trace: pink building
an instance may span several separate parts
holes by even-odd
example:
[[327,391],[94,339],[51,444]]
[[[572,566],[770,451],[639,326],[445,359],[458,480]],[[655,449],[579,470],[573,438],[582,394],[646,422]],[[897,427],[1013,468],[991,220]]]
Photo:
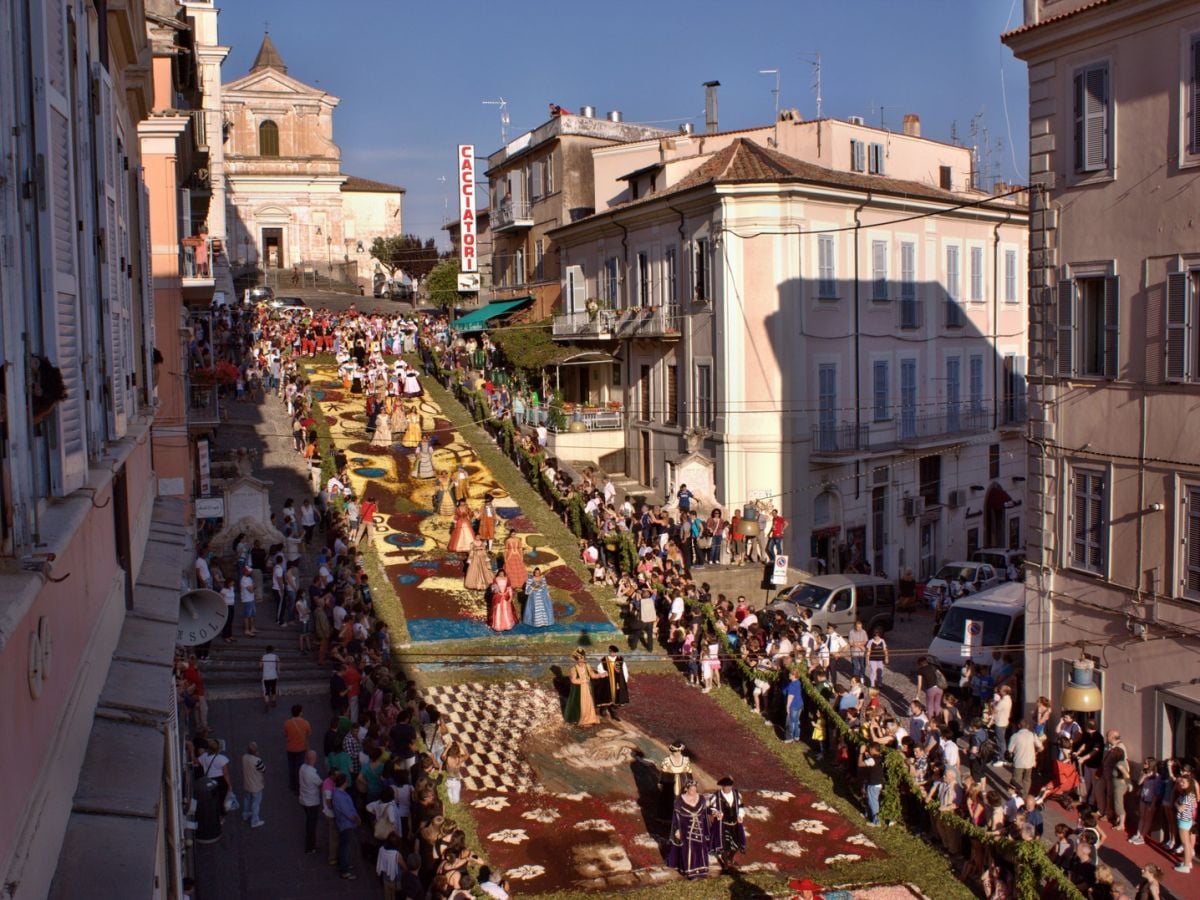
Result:
[[1022,543],[1024,379],[1026,214],[1021,195],[995,196],[972,191],[969,150],[921,138],[914,116],[905,135],[832,120],[801,122],[794,117],[771,127],[724,134],[683,134],[593,150],[597,213],[551,232],[563,267],[563,314],[554,319],[555,338],[591,351],[562,375],[565,400],[601,408],[620,401],[622,416],[596,415],[590,432],[554,435],[554,450],[562,458],[594,461],[668,497],[683,481],[707,503],[730,508],[761,499],[791,521],[785,545],[795,567],[835,571],[865,563],[894,577],[905,566],[927,577],[945,560],[964,558],[975,549]]
[[1042,649],[1026,672],[1026,697],[1044,694],[1057,703],[1073,661],[1083,655],[1095,661],[1102,698],[1102,728],[1119,728],[1135,760],[1146,755],[1195,759],[1200,752],[1200,692],[1194,661],[1200,627],[1200,390],[1199,331],[1200,241],[1197,237],[1195,185],[1200,163],[1200,9],[1195,4],[1157,0],[1025,0],[1025,23],[1002,39],[1029,67],[1031,129],[1030,406],[1027,643]]

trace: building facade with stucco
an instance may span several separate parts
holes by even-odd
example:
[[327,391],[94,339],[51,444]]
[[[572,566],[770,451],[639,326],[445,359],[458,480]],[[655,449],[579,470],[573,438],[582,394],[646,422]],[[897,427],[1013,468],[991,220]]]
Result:
[[223,86],[229,252],[238,271],[291,272],[369,286],[371,270],[369,251],[373,238],[402,232],[403,187],[346,175],[341,169],[341,151],[334,138],[333,115],[339,99],[292,76],[268,33],[265,37],[249,73]]

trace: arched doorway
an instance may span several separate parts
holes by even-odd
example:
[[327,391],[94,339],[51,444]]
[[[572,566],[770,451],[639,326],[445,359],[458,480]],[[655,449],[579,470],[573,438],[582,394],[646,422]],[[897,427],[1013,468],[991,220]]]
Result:
[[988,548],[1005,547],[1007,538],[1006,533],[1006,512],[1013,499],[998,483],[993,482],[988,489],[984,499],[984,546]]

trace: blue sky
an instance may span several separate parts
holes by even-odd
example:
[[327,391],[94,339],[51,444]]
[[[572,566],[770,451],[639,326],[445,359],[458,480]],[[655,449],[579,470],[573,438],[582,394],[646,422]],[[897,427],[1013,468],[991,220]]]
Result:
[[949,140],[953,124],[961,142],[981,144],[987,128],[993,176],[1025,181],[1028,125],[1025,69],[999,42],[999,33],[1020,23],[1021,5],[1013,0],[774,0],[656,0],[592,2],[522,0],[504,5],[466,0],[456,3],[407,0],[246,0],[236,3],[221,4],[220,40],[232,50],[222,69],[225,82],[242,76],[253,62],[266,22],[291,75],[341,97],[334,121],[345,172],[406,186],[405,230],[444,241],[444,213],[453,175],[455,144],[474,143],[482,156],[500,147],[499,111],[481,101],[505,97],[511,118],[509,138],[544,122],[550,101],[576,112],[582,104],[622,111],[627,122],[654,122],[673,129],[686,119],[704,129],[704,80],[720,80],[719,115],[721,130],[769,123],[773,115],[773,76],[757,74],[759,69],[781,69],[781,107],[797,107],[806,119],[815,115],[811,53],[821,52],[823,115],[843,118],[854,114],[899,130],[904,112],[920,114],[924,135]]

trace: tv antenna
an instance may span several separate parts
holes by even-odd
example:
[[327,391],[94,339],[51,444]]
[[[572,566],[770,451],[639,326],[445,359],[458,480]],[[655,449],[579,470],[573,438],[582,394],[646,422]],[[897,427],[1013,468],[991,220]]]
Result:
[[507,133],[510,122],[507,102],[502,96],[495,100],[482,100],[483,105],[489,105],[499,107],[502,144],[507,144]]
[[811,86],[815,94],[815,110],[817,119],[822,118],[822,69],[821,54],[818,50],[814,52],[800,55],[802,58],[809,60],[813,73],[813,80]]
[[772,91],[774,98],[774,118],[777,123],[779,116],[781,76],[779,67],[759,70],[759,74],[768,75],[774,75],[775,79],[775,85]]

